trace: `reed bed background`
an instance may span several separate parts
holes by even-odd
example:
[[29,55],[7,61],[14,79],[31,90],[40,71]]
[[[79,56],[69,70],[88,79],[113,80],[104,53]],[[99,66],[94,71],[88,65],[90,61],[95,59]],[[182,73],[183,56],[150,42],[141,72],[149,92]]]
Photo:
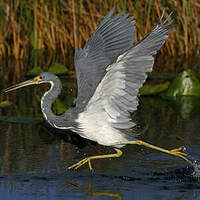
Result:
[[[163,55],[167,53],[168,56],[178,57],[184,55],[187,60],[195,55],[199,55],[200,45],[200,28],[199,24],[200,12],[200,4],[198,0],[180,0],[172,1],[150,0],[100,0],[56,0],[52,1],[38,0],[7,0],[9,1],[0,0],[0,60],[10,57],[17,59],[26,59],[36,55],[48,56],[49,59],[56,54],[62,57],[64,63],[68,65],[73,65],[73,59],[67,59],[72,57],[74,53],[74,48],[79,48],[83,46],[97,26],[112,7],[116,6],[115,12],[117,13],[123,10],[136,18],[137,35],[136,40],[140,39],[152,29],[158,22],[163,9],[166,8],[166,16],[173,10],[174,26],[170,34],[169,39],[166,44],[166,48],[162,48],[161,53]],[[35,65],[39,64],[36,61]]]

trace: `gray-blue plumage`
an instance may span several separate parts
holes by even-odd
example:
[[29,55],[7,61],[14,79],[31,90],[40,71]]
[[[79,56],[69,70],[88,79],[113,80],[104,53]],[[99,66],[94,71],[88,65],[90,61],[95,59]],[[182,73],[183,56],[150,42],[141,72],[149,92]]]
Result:
[[133,41],[135,37],[135,21],[132,17],[128,18],[128,14],[123,16],[123,12],[113,17],[111,17],[114,11],[114,7],[105,18],[90,38],[83,49],[76,50],[74,59],[77,76],[78,87],[77,106],[79,109],[83,109],[87,104],[89,100],[94,93],[98,85],[104,76],[106,72],[106,68],[115,61],[117,57],[129,49],[133,46]]
[[131,129],[136,125],[131,119],[130,113],[135,111],[138,105],[138,101],[137,97],[139,89],[145,81],[147,76],[146,73],[152,71],[154,60],[153,56],[161,47],[167,39],[170,26],[172,21],[167,23],[169,16],[163,22],[159,24],[145,37],[137,43],[133,43],[135,36],[135,20],[127,15],[121,13],[113,17],[114,7],[108,14],[90,38],[83,49],[76,50],[74,58],[77,77],[78,93],[76,107],[67,110],[63,115],[57,116],[51,110],[52,104],[60,93],[62,86],[58,77],[48,72],[43,73],[31,80],[13,86],[5,90],[7,92],[24,86],[49,82],[51,86],[50,90],[45,93],[41,100],[41,109],[46,120],[54,127],[61,129],[70,129],[85,138],[95,141],[100,144],[119,147],[131,140],[136,140],[136,134],[129,134]]

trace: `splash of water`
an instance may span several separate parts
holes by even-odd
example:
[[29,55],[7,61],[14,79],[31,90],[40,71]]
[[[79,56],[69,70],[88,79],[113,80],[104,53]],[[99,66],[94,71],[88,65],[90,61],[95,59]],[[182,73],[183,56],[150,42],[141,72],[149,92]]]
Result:
[[[191,164],[193,168],[193,172],[191,173],[191,177],[197,179],[199,182],[200,180],[200,161],[198,160],[197,160],[190,155],[188,157],[189,159],[192,163]],[[187,152],[186,148],[184,145],[182,148],[182,152],[188,153]]]
[[199,179],[200,181],[200,161],[193,159],[192,164],[192,165],[194,169],[193,173],[191,175],[195,178]]

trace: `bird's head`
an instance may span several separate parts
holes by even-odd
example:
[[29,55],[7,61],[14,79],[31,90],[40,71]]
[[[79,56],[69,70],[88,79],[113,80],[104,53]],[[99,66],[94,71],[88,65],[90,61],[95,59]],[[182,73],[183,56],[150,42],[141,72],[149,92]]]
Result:
[[55,81],[53,80],[57,79],[57,75],[56,77],[55,75],[48,72],[44,72],[35,77],[31,79],[17,84],[7,88],[8,89],[3,90],[3,92],[8,92],[19,88],[26,87],[26,86],[38,84],[50,82]]

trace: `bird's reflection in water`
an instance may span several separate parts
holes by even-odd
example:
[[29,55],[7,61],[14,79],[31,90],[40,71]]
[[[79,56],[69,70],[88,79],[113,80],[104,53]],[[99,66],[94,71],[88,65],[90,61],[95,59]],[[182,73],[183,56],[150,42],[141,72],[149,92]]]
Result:
[[122,200],[122,196],[120,192],[112,192],[114,193],[109,192],[99,191],[95,191],[92,187],[92,181],[88,183],[88,186],[84,187],[85,186],[81,186],[78,184],[67,182],[65,185],[65,187],[69,187],[70,186],[77,189],[78,190],[85,192],[85,193],[90,196],[101,197],[99,196],[109,197],[113,199],[114,197],[117,200]]

